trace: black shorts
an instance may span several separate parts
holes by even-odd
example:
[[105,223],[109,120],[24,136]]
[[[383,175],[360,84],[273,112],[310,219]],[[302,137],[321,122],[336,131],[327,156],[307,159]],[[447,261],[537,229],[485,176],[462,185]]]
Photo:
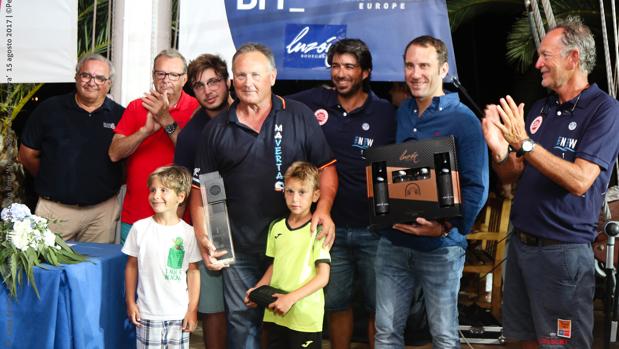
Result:
[[268,349],[322,349],[322,332],[303,332],[295,331],[285,327],[272,323],[264,323],[268,330]]

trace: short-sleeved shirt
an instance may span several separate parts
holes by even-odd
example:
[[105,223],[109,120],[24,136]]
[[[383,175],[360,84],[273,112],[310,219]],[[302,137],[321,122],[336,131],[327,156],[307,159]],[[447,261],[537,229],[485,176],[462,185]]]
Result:
[[[210,121],[210,117],[203,108],[199,108],[194,115],[180,132],[177,137],[174,158],[174,164],[185,167],[191,174],[195,168],[194,164],[197,148],[203,129],[207,122]],[[187,222],[191,224],[191,217],[189,209],[185,209],[183,219]]]
[[113,130],[119,122],[124,108],[107,97],[101,106],[91,113],[80,108],[75,101],[75,92],[50,98],[37,107],[28,120],[21,139],[22,144],[40,152],[40,165],[39,172],[35,179],[36,190],[39,195],[65,204],[92,205],[105,201],[117,193],[122,181],[122,164],[112,162],[108,155],[108,149],[114,134]]
[[149,320],[174,320],[183,319],[186,313],[189,302],[187,286],[187,271],[190,263],[200,262],[202,259],[193,228],[181,219],[177,224],[169,226],[158,224],[152,216],[138,221],[133,224],[122,250],[126,254],[137,258],[138,266],[137,304],[142,318]]
[[461,103],[457,93],[448,93],[442,96],[434,97],[431,103],[420,117],[415,99],[408,99],[402,102],[397,112],[397,123],[396,142],[400,143],[412,140],[419,140],[453,135],[455,139],[457,160],[462,198],[462,217],[449,220],[453,227],[446,238],[423,237],[410,235],[392,229],[385,233],[394,244],[404,246],[423,251],[430,251],[441,247],[458,246],[466,248],[467,244],[465,235],[469,233],[472,226],[481,209],[486,203],[489,185],[489,171],[487,146],[482,133],[480,121],[470,109]]
[[[303,226],[293,229],[288,226],[287,219],[283,218],[273,223],[267,237],[266,255],[273,258],[273,271],[270,286],[289,292],[296,290],[316,276],[317,263],[330,263],[330,255],[323,245],[323,240],[315,240],[316,233],[311,234],[309,221]],[[324,299],[323,290],[320,289],[295,303],[284,316],[277,315],[271,310],[265,310],[264,317],[264,322],[272,322],[298,332],[321,332],[324,312]]]
[[183,166],[189,170],[191,174],[195,168],[194,163],[198,146],[202,132],[205,126],[211,119],[204,108],[200,108],[186,125],[180,132],[177,137],[177,139],[174,156],[174,163],[178,165]]
[[[152,172],[159,167],[173,164],[174,144],[162,127],[142,141],[133,154],[127,158],[127,189],[120,221],[131,224],[140,219],[153,215],[153,212],[148,202],[148,194],[147,179]],[[126,136],[134,134],[146,123],[147,111],[142,105],[142,99],[136,99],[129,104],[114,132]],[[171,116],[177,122],[178,126],[183,129],[199,105],[196,99],[182,92],[177,104],[169,110]]]
[[572,162],[578,157],[600,166],[601,172],[584,196],[575,196],[542,174],[533,166],[527,164],[519,181],[512,209],[511,219],[515,227],[536,236],[572,243],[587,243],[594,240],[598,218],[613,167],[618,155],[619,147],[619,103],[602,91],[594,84],[570,101],[559,104],[556,94],[535,103],[529,111],[525,125],[530,138],[557,157]]
[[368,97],[362,106],[350,112],[346,112],[339,103],[337,97],[337,90],[321,87],[307,90],[288,97],[304,103],[313,111],[337,160],[336,168],[338,175],[338,189],[331,213],[333,219],[337,227],[364,227],[369,225],[369,219],[366,177],[366,161],[363,152],[369,148],[393,143],[395,139],[396,124],[394,108],[389,102],[376,96],[372,91],[368,91]]
[[236,114],[237,101],[225,112],[210,121],[204,129],[201,141],[199,145],[195,163],[194,185],[199,187],[199,174],[218,171],[224,180],[229,218],[235,250],[250,254],[261,255],[264,251],[269,223],[278,217],[284,216],[287,211],[283,196],[284,172],[295,161],[307,161],[321,168],[336,162],[322,132],[311,111],[302,103],[273,95],[271,111],[266,118],[259,133],[240,123]]

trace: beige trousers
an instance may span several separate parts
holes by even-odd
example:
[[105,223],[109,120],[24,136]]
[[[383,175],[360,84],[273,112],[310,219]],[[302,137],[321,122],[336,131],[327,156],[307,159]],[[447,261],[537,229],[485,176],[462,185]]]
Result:
[[98,204],[89,206],[66,205],[41,198],[40,197],[36,207],[35,214],[49,219],[49,227],[52,232],[57,233],[65,240],[74,240],[82,242],[113,243],[114,241],[117,223],[120,215],[120,205],[115,195],[109,199]]

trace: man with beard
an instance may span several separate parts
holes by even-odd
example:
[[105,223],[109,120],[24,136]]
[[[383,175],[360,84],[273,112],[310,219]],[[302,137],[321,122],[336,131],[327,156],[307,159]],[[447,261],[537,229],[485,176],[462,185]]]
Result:
[[198,102],[192,97],[183,92],[182,88],[186,81],[187,64],[185,59],[176,49],[168,49],[160,52],[154,59],[153,76],[155,89],[129,104],[115,130],[115,134],[108,152],[111,160],[115,162],[127,158],[127,191],[125,196],[121,218],[121,243],[124,243],[132,224],[136,221],[154,215],[148,201],[147,177],[159,167],[171,164],[173,160],[175,143],[178,135],[198,106]]
[[479,121],[472,111],[459,101],[458,93],[444,93],[443,80],[449,71],[447,48],[442,40],[429,36],[421,36],[411,41],[404,50],[404,66],[405,80],[413,97],[402,102],[397,112],[396,143],[453,135],[456,143],[462,199],[462,217],[451,219],[447,221],[431,221],[420,217],[412,224],[395,224],[392,229],[384,231],[378,245],[376,261],[377,301],[376,310],[376,348],[404,348],[404,331],[413,296],[418,286],[422,288],[433,348],[459,348],[458,321],[458,295],[465,257],[466,237],[486,200],[488,192],[488,155]]
[[328,313],[331,348],[349,348],[353,327],[353,314],[351,306],[357,275],[364,295],[364,304],[369,317],[368,324],[368,338],[371,348],[374,344],[375,284],[374,263],[379,236],[368,229],[369,217],[366,188],[364,151],[370,147],[393,143],[395,135],[395,112],[389,102],[376,96],[369,88],[372,66],[372,56],[366,44],[361,40],[348,38],[339,41],[329,48],[327,59],[330,65],[333,88],[319,87],[295,94],[289,97],[305,103],[314,113],[337,160],[336,167],[340,183],[332,211],[332,216],[336,225],[336,239],[331,251],[331,268],[330,281],[325,290],[325,307]]
[[123,112],[123,107],[106,97],[111,86],[114,70],[110,61],[99,54],[89,54],[81,59],[76,67],[75,82],[76,92],[51,98],[36,108],[26,125],[19,150],[19,160],[35,179],[36,190],[39,198],[35,214],[59,221],[50,221],[50,229],[61,234],[64,240],[73,239],[79,241],[106,243],[113,243],[119,212],[117,194],[122,182],[122,165],[111,162],[106,152],[114,134],[113,130]]
[[[200,107],[178,136],[176,146],[174,160],[176,164],[186,167],[190,172],[194,172],[194,164],[196,151],[204,126],[213,118],[228,108],[231,101],[229,94],[230,83],[226,63],[223,59],[216,55],[208,54],[201,54],[188,65],[188,78]],[[223,282],[221,272],[209,270],[205,267],[204,263],[200,263],[200,300],[198,310],[201,317],[203,329],[203,336],[205,348],[214,349],[225,348],[227,337],[225,311],[223,296]]]

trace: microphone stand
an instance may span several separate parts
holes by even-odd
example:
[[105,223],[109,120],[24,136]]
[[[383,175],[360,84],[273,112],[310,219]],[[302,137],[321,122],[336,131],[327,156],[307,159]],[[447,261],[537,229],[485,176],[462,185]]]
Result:
[[605,261],[606,283],[605,312],[604,317],[605,328],[604,333],[605,338],[604,345],[604,349],[609,349],[612,341],[613,343],[616,336],[616,327],[615,312],[616,271],[614,265],[614,250],[615,238],[619,233],[619,222],[609,221],[605,225],[604,230],[608,237],[606,251],[606,263]]
[[477,104],[469,94],[467,90],[464,87],[456,76],[453,76],[451,81],[454,86],[460,91],[471,105],[476,113],[477,113],[479,118],[483,118],[484,114]]

